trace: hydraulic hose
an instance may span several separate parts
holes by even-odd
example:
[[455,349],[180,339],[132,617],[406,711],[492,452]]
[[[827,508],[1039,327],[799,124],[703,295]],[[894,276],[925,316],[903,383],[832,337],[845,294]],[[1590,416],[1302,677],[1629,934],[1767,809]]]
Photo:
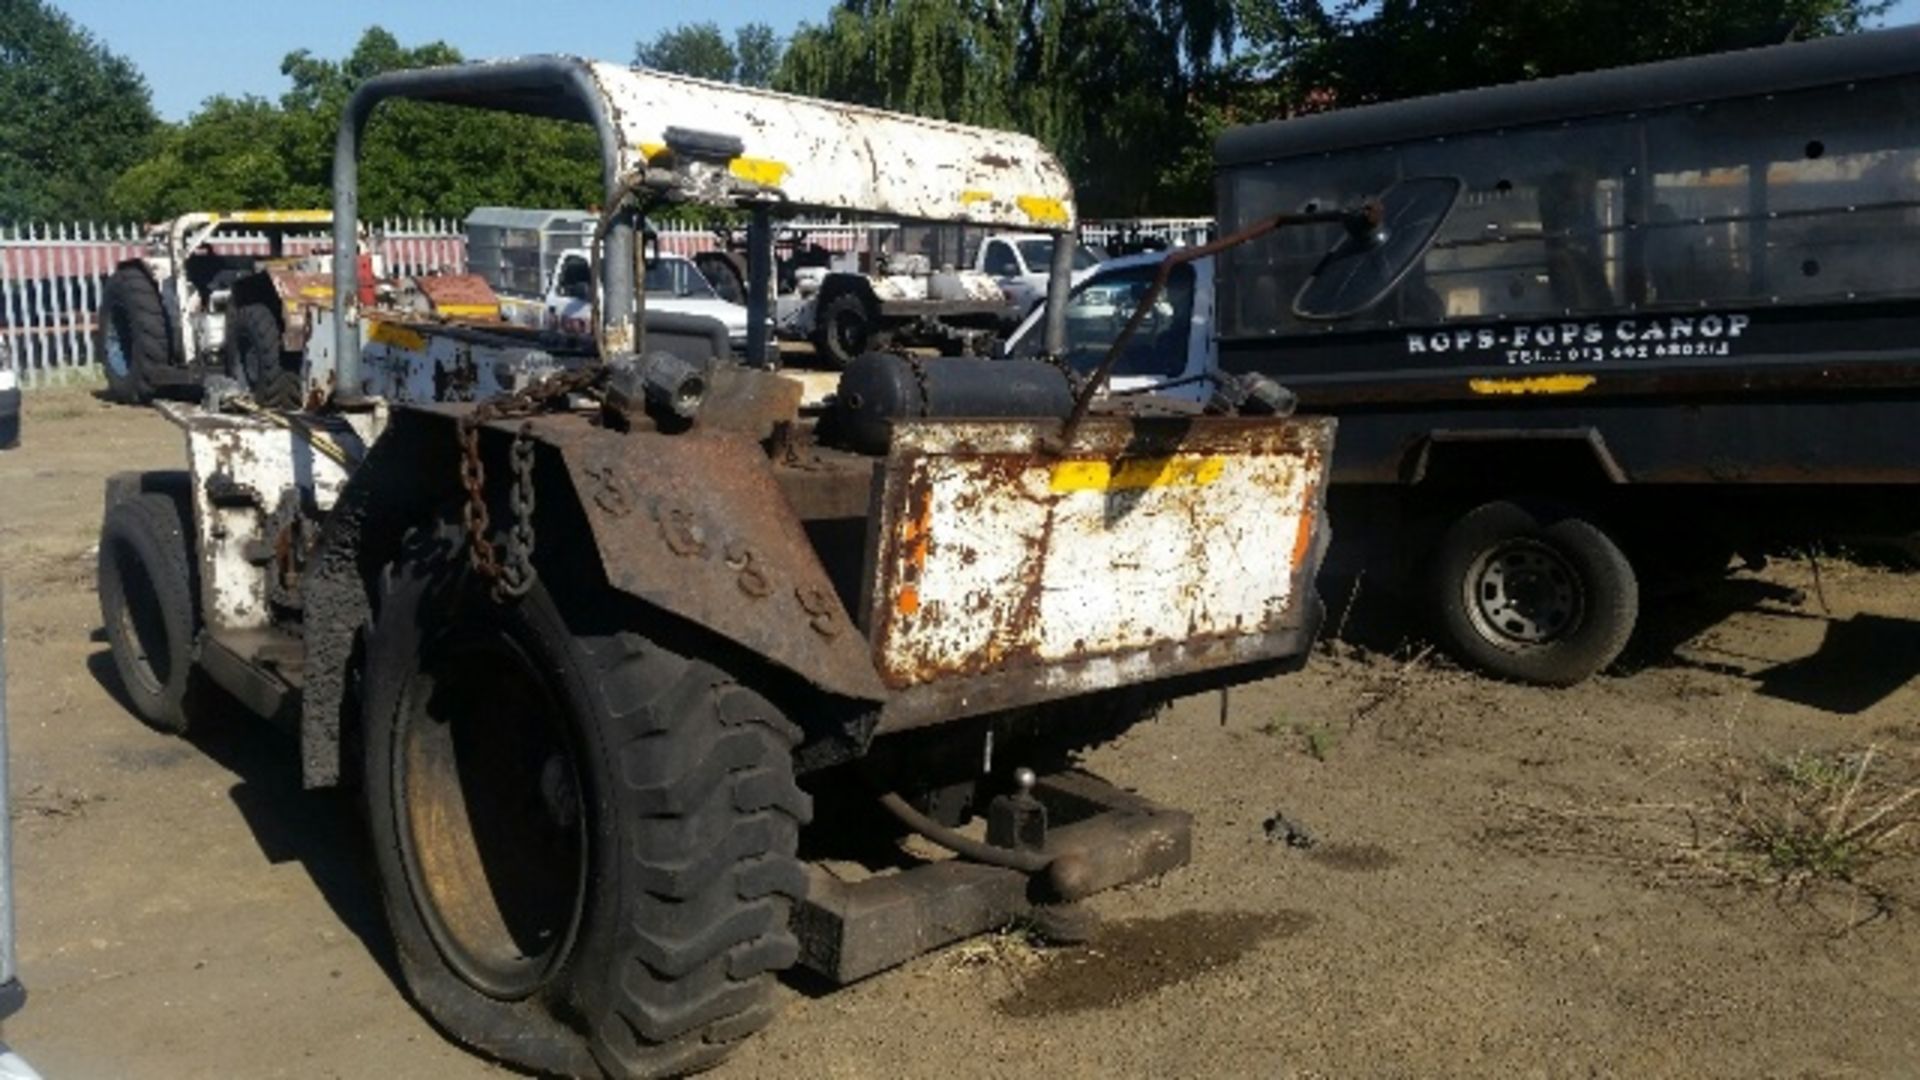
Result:
[[978,841],[937,823],[914,808],[896,792],[885,792],[878,797],[881,805],[911,830],[933,843],[969,860],[1031,874],[1045,873],[1049,869],[1057,856],[1001,847]]

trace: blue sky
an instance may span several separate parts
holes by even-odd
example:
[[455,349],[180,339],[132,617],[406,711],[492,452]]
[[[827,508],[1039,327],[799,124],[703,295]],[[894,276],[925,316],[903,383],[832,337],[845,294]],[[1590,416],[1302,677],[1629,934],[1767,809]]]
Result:
[[302,47],[328,59],[346,56],[366,26],[381,24],[407,46],[443,39],[472,59],[557,51],[617,61],[630,61],[636,41],[684,21],[712,21],[729,30],[743,22],[764,21],[784,36],[802,21],[824,19],[832,0],[708,0],[704,3],[663,3],[656,0],[568,0],[558,3],[500,0],[326,0],[316,3],[267,3],[257,7],[242,0],[53,0],[53,4],[142,70],[151,87],[156,108],[167,120],[183,119],[210,95],[252,93],[274,98],[288,86],[278,67],[284,54]]
[[[556,5],[516,0],[332,0],[309,4],[268,4],[258,8],[236,0],[55,0],[55,4],[113,49],[133,61],[148,78],[157,109],[169,120],[185,119],[204,98],[219,93],[277,96],[287,85],[278,68],[283,54],[302,47],[328,58],[344,57],[367,25],[382,24],[407,45],[444,39],[474,59],[543,52],[573,53],[606,60],[629,61],[635,42],[683,21],[712,20],[728,30],[746,21],[764,21],[784,36],[801,22],[823,20],[832,0],[709,0],[685,5],[634,0],[564,0]],[[1890,25],[1920,22],[1920,0],[1898,0],[1885,20]]]

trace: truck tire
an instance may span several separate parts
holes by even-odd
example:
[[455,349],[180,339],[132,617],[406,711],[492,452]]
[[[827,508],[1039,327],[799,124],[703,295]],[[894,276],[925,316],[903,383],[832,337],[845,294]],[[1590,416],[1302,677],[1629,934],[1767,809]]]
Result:
[[875,336],[874,316],[864,298],[857,292],[847,291],[836,295],[820,308],[813,335],[813,342],[819,355],[834,368],[844,370],[854,359],[870,350]]
[[794,784],[791,752],[800,734],[773,705],[720,666],[630,628],[647,622],[642,608],[601,592],[556,599],[544,581],[519,601],[499,603],[467,567],[461,530],[445,523],[413,534],[383,583],[384,598],[368,640],[362,735],[362,786],[384,901],[408,992],[424,1013],[454,1039],[522,1069],[578,1076],[675,1076],[713,1065],[773,1017],[773,974],[795,962],[798,950],[788,919],[807,882],[796,854],[798,829],[811,815],[811,801]]
[[152,400],[155,386],[162,381],[153,374],[170,366],[171,349],[164,309],[156,286],[143,270],[134,266],[121,266],[108,277],[103,294],[98,327],[99,349],[111,399],[130,404],[143,404]]
[[283,351],[281,317],[274,304],[255,302],[236,307],[229,318],[224,346],[226,372],[245,387],[258,405],[266,408],[292,410],[302,408],[305,396],[299,355]]
[[1441,539],[1432,562],[1431,582],[1440,638],[1456,657],[1494,676],[1541,686],[1571,686],[1606,668],[1624,649],[1637,621],[1639,590],[1633,567],[1615,543],[1601,530],[1577,517],[1542,518],[1511,502],[1494,502],[1477,507],[1454,522]]
[[182,503],[166,493],[149,492],[130,496],[111,507],[104,517],[98,555],[98,595],[112,659],[129,702],[143,721],[163,733],[184,734],[205,690],[194,664],[194,643],[200,625],[197,587],[187,513]]
[[745,305],[747,292],[747,270],[745,258],[737,253],[718,251],[705,251],[692,257],[696,267],[712,286],[719,297],[727,302]]

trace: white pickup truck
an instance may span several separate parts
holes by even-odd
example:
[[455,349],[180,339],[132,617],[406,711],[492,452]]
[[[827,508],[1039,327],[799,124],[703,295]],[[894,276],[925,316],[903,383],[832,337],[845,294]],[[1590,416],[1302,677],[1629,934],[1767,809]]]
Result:
[[[748,320],[745,306],[722,300],[691,260],[678,255],[662,254],[650,260],[644,281],[645,303],[650,310],[709,317],[722,322],[736,354],[746,350]],[[561,253],[544,299],[541,320],[542,327],[583,335],[591,334],[590,266],[588,253],[583,249],[571,249]]]
[[[1009,301],[1023,314],[1030,312],[1046,297],[1055,239],[1046,233],[1027,234],[997,234],[986,236],[977,250],[974,269],[993,278]],[[1084,244],[1078,244],[1074,254],[1073,277],[1076,284],[1099,264],[1102,257],[1100,253]]]

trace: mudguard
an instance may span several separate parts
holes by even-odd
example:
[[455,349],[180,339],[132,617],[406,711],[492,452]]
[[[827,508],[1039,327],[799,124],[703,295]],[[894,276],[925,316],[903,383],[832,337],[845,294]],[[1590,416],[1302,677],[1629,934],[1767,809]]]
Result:
[[[776,479],[765,450],[749,436],[707,427],[672,435],[640,431],[614,432],[576,416],[554,415],[531,421],[530,436],[559,452],[584,510],[607,580],[616,589],[714,632],[831,694],[877,702],[886,696],[865,638],[849,616]],[[518,421],[497,425],[504,433],[519,430]]]

